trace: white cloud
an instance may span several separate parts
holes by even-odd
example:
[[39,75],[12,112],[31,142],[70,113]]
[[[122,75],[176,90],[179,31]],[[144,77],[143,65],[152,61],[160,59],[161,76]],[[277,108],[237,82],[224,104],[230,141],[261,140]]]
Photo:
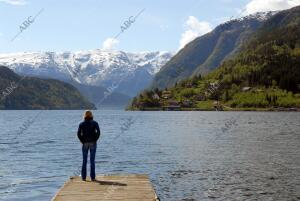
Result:
[[246,15],[252,14],[258,12],[274,11],[288,9],[298,5],[300,5],[300,0],[252,0],[246,5],[244,13]]
[[114,38],[107,38],[103,43],[102,48],[106,50],[114,49],[114,48],[118,43],[119,45],[119,40],[118,40]]
[[185,23],[185,27],[186,31],[182,34],[180,41],[180,45],[179,49],[183,48],[186,44],[190,42],[196,38],[205,34],[211,31],[212,29],[212,27],[210,23],[204,21],[200,21],[195,17],[190,15]]
[[0,0],[0,2],[6,3],[12,5],[19,6],[27,4],[28,3],[24,0]]

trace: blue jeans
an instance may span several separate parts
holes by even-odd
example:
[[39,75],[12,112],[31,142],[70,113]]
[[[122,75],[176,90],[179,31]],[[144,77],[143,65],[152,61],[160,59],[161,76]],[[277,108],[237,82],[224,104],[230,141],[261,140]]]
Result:
[[81,174],[82,179],[84,180],[86,179],[87,171],[87,162],[88,152],[90,149],[90,168],[91,168],[90,172],[90,176],[92,180],[95,179],[95,158],[97,146],[97,143],[84,143],[82,147],[83,159]]

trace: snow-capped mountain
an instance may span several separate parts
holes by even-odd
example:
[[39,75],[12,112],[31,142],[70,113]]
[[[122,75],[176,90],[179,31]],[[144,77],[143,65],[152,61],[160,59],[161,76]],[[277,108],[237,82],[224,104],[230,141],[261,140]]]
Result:
[[6,66],[20,74],[33,76],[53,78],[66,81],[70,80],[75,81],[81,84],[96,86],[100,86],[123,93],[130,96],[134,96],[141,90],[148,86],[153,77],[168,60],[172,57],[172,53],[168,52],[152,52],[128,53],[121,51],[110,51],[97,49],[96,50],[73,52],[33,52],[2,54],[0,54],[0,65]]

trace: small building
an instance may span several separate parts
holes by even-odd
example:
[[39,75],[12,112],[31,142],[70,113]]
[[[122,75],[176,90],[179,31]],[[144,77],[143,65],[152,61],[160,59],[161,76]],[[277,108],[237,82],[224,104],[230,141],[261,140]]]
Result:
[[217,83],[209,83],[207,90],[205,93],[208,95],[214,94],[220,87],[220,83],[216,82]]
[[156,100],[160,100],[160,98],[158,94],[156,93],[151,97]]
[[223,106],[221,105],[219,101],[214,101],[213,104],[215,110],[218,111],[223,111]]
[[184,100],[183,102],[182,100],[182,105],[185,107],[191,107],[193,104],[193,102],[189,100]]
[[187,82],[185,86],[188,88],[192,88],[193,86],[192,82]]
[[216,89],[220,88],[220,83],[218,82],[214,82],[216,83],[211,83],[210,82],[209,87]]
[[162,109],[166,111],[177,111],[181,109],[181,107],[179,106],[163,106]]
[[179,105],[178,101],[174,100],[169,100],[168,103],[168,105],[173,106],[179,106]]
[[171,96],[171,92],[169,91],[163,91],[162,94],[162,98],[167,99],[169,99]]
[[180,110],[181,106],[180,105],[177,101],[173,100],[169,100],[167,105],[163,106],[162,109],[165,110],[169,111]]

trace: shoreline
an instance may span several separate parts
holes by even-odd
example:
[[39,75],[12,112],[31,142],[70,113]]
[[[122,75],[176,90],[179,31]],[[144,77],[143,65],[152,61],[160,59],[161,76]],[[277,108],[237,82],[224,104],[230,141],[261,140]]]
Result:
[[191,108],[170,109],[158,108],[145,108],[143,109],[126,109],[126,111],[180,111],[195,111],[195,112],[199,111],[212,112],[217,112],[215,111],[222,112],[300,112],[300,108],[235,108],[222,110],[210,109]]

